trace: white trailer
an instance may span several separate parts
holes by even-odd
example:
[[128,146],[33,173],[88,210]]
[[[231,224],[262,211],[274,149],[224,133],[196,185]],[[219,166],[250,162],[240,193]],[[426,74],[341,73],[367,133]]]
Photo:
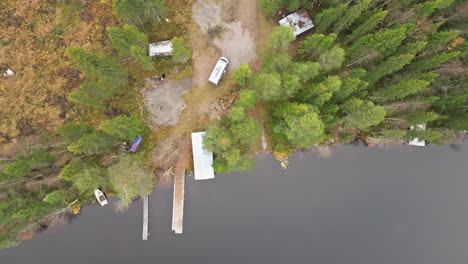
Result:
[[228,59],[224,57],[221,57],[216,64],[208,80],[210,82],[215,85],[218,85],[220,80],[221,80],[223,74],[224,74],[227,67],[229,63]]

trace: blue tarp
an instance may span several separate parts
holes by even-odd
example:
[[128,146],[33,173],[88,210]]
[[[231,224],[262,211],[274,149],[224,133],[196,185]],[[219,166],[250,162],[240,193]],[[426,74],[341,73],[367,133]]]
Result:
[[135,152],[137,149],[142,139],[141,135],[140,137],[139,135],[136,140],[133,142],[131,147],[129,151],[131,152]]

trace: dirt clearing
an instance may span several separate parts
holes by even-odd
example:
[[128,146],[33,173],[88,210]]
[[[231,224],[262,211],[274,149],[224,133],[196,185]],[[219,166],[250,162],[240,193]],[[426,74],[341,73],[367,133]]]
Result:
[[161,81],[157,78],[147,78],[146,81],[147,87],[141,91],[144,99],[144,103],[149,113],[149,126],[153,129],[159,126],[172,126],[176,125],[179,119],[179,116],[186,106],[182,98],[183,94],[189,92],[192,88],[192,83],[191,79],[184,79],[180,81],[174,81],[166,79]]
[[192,5],[193,18],[201,30],[192,35],[192,40],[194,52],[193,60],[195,68],[194,78],[197,85],[202,86],[207,84],[207,80],[212,69],[219,57],[224,56],[230,60],[229,68],[232,70],[243,64],[248,64],[252,62],[256,59],[256,52],[255,41],[257,33],[258,7],[257,1],[249,0],[198,0]]

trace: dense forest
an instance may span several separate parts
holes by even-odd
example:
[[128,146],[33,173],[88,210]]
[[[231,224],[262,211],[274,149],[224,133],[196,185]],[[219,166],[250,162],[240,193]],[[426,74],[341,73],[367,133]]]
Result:
[[[182,38],[186,30],[184,26],[190,6],[184,1],[175,1],[176,10],[168,10],[163,0],[82,1],[66,0],[32,1],[26,5],[16,0],[0,2],[0,10],[2,39],[0,43],[0,69],[2,73],[11,68],[15,75],[5,76],[0,80],[0,218],[0,248],[16,245],[19,238],[28,239],[33,232],[43,229],[64,212],[78,213],[81,206],[94,199],[93,190],[100,187],[110,195],[118,195],[121,199],[121,207],[127,207],[135,197],[150,192],[155,181],[152,165],[147,162],[152,143],[153,133],[143,121],[145,116],[139,101],[144,78],[155,75],[155,69],[178,67],[184,72],[190,72],[191,65],[186,64],[191,55]],[[158,41],[174,38],[174,57],[163,60],[156,60],[148,56],[147,51],[149,40]],[[125,145],[142,135],[144,139],[136,153],[127,152]],[[169,25],[163,19],[169,14],[174,19]]]
[[[468,90],[466,84],[468,80],[468,45],[465,41],[468,27],[468,2],[459,0],[416,1],[412,0],[313,1],[303,0],[262,0],[261,5],[265,13],[277,21],[281,16],[277,13],[305,8],[313,19],[316,27],[296,40],[292,28],[280,26],[275,28],[264,51],[262,70],[253,76],[247,65],[236,70],[232,77],[241,89],[239,99],[223,120],[213,123],[208,129],[205,147],[216,154],[214,165],[215,171],[249,170],[253,165],[252,154],[256,151],[254,143],[259,140],[261,123],[253,118],[251,109],[258,100],[263,107],[266,130],[276,157],[286,166],[286,157],[297,150],[318,145],[330,145],[349,142],[359,135],[369,140],[401,144],[416,137],[437,144],[453,142],[468,129]],[[426,130],[414,129],[419,125],[426,125]]]
[[[163,132],[150,130],[144,121],[147,115],[140,104],[140,92],[146,77],[175,69],[182,75],[191,75],[190,51],[185,45],[191,14],[191,0],[171,0],[168,6],[164,0],[116,0],[112,1],[36,0],[25,6],[20,0],[0,1],[1,34],[0,47],[0,211],[0,247],[15,246],[19,238],[28,239],[31,233],[42,229],[65,211],[78,213],[81,206],[94,199],[92,190],[99,188],[120,198],[122,207],[129,205],[134,198],[150,191],[154,182],[154,165],[147,161],[156,142],[165,136]],[[237,170],[246,171],[254,166],[252,155],[257,151],[263,129],[273,154],[282,162],[294,151],[319,145],[331,145],[350,142],[357,133],[368,141],[402,143],[416,137],[437,144],[452,142],[465,132],[468,126],[467,102],[468,96],[466,87],[468,56],[466,39],[468,26],[468,2],[461,0],[356,0],[261,0],[260,5],[273,25],[285,13],[305,8],[313,20],[316,28],[296,38],[289,27],[275,27],[267,44],[260,48],[262,67],[254,73],[247,64],[235,69],[230,76],[235,84],[234,94],[237,99],[224,117],[208,125],[204,146],[215,153],[214,169],[218,172]],[[172,39],[174,49],[172,58],[154,59],[147,56],[148,42]],[[129,153],[124,147],[138,136],[144,138],[137,153]],[[426,130],[408,129],[421,124],[426,125]],[[9,69],[15,73],[12,77],[2,75]]]

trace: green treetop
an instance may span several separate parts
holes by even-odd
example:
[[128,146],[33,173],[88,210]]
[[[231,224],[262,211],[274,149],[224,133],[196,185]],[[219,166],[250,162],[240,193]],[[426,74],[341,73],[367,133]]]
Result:
[[132,46],[137,46],[144,49],[148,49],[148,39],[147,35],[139,31],[136,27],[128,25],[124,25],[122,28],[118,27],[108,27],[107,30],[109,39],[113,47],[122,54],[129,56],[132,56],[131,49]]
[[13,177],[17,178],[21,178],[27,176],[31,171],[31,167],[28,161],[18,159],[9,164],[3,169],[3,173],[4,173]]
[[171,42],[173,50],[172,61],[176,63],[185,63],[189,61],[191,59],[192,55],[191,51],[185,46],[184,41],[182,38],[174,37]]
[[320,65],[323,70],[328,71],[334,70],[340,68],[345,58],[345,50],[339,47],[334,47],[320,55],[319,60]]
[[139,119],[133,116],[120,115],[112,119],[106,120],[101,123],[99,127],[103,132],[109,135],[118,139],[125,140],[135,140],[139,136],[143,134],[145,128],[145,124]]
[[113,137],[103,133],[97,132],[92,132],[94,133],[86,134],[83,136],[76,142],[68,146],[68,150],[73,153],[78,154],[93,155],[98,154],[102,154],[112,148],[116,143],[116,139]]
[[355,29],[353,31],[348,37],[348,41],[353,41],[370,32],[374,30],[378,25],[380,23],[384,20],[388,13],[388,11],[384,10],[376,13],[371,16],[361,24]]
[[325,126],[316,112],[314,107],[306,104],[290,103],[283,103],[275,108],[273,115],[279,119],[274,126],[274,132],[277,134],[282,134],[292,145],[300,147],[307,148],[317,144],[322,141],[325,131]]
[[320,55],[333,46],[334,42],[336,39],[337,35],[335,34],[323,35],[325,34],[311,34],[306,39],[299,42],[298,50],[298,54],[303,58],[310,60]]
[[92,194],[95,189],[103,187],[107,185],[105,177],[106,172],[104,168],[95,163],[78,160],[77,161],[73,161],[63,167],[58,177],[72,183],[74,187],[76,187],[80,193],[85,193]]
[[285,51],[287,48],[289,43],[295,40],[296,39],[293,28],[284,26],[277,26],[279,27],[275,27],[271,35],[267,45],[267,48],[270,53],[275,54],[281,51]]
[[254,80],[252,85],[262,99],[268,101],[273,100],[277,100],[283,98],[284,92],[281,86],[281,76],[277,73],[260,73]]
[[154,25],[160,23],[165,16],[167,12],[167,8],[165,6],[165,0],[113,0],[113,6],[114,12],[127,24],[137,26],[149,23]]
[[347,29],[356,19],[358,19],[362,12],[366,10],[369,6],[371,2],[371,0],[362,0],[362,1],[358,3],[350,8],[348,8],[344,14],[338,18],[338,19],[334,24],[333,29],[335,34],[339,34],[343,29]]
[[137,195],[142,196],[148,194],[152,188],[154,178],[151,173],[147,173],[144,169],[144,159],[143,159],[137,155],[122,155],[118,162],[110,166],[107,171],[109,177],[109,181],[112,187],[116,192],[124,206],[128,206]]
[[344,128],[358,128],[364,130],[368,129],[370,127],[378,124],[384,120],[386,113],[383,107],[374,105],[372,102],[353,98],[344,103],[343,110],[347,115],[344,118]]
[[253,108],[257,102],[258,101],[256,92],[252,90],[242,90],[239,95],[239,99],[236,102],[236,106],[242,107],[243,108],[247,110]]
[[65,54],[70,58],[71,58],[75,66],[78,70],[82,72],[86,75],[105,82],[111,85],[115,85],[119,86],[126,83],[128,74],[126,69],[110,57],[104,56],[92,51],[86,51],[81,48],[77,48],[67,47]]
[[252,72],[249,66],[247,65],[242,65],[237,69],[235,70],[231,77],[237,85],[243,88],[246,86],[252,77]]
[[366,76],[366,80],[371,86],[375,84],[383,77],[393,73],[401,69],[412,61],[415,55],[409,54],[402,54],[404,55],[393,56],[382,62],[378,64],[368,72]]
[[317,14],[315,18],[316,25],[316,32],[321,33],[325,33],[337,20],[341,18],[348,8],[348,3],[345,3],[340,5],[336,7],[332,7],[324,10]]
[[409,95],[416,93],[420,91],[427,86],[430,82],[422,80],[416,80],[405,80],[388,86],[381,90],[377,92],[376,96],[383,97],[382,100],[392,100],[405,98]]

